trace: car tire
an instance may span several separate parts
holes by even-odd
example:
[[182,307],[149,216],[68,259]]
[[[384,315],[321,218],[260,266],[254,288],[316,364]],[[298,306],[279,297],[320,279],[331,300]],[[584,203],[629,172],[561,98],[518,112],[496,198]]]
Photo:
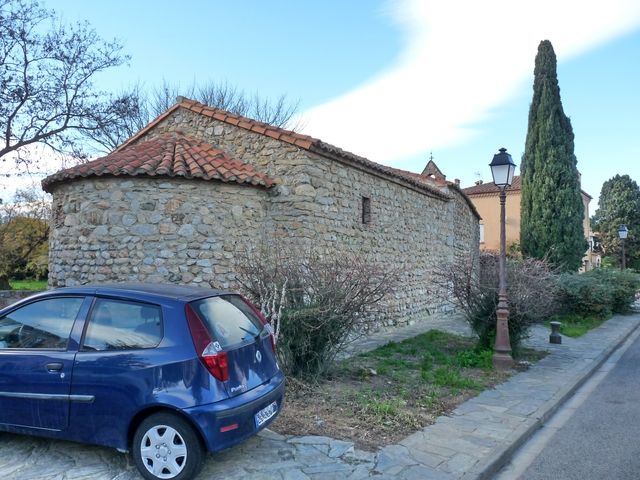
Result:
[[143,477],[149,480],[189,480],[196,476],[201,469],[204,456],[204,450],[198,435],[189,423],[175,414],[167,413],[156,413],[143,420],[134,434],[132,452],[136,466]]

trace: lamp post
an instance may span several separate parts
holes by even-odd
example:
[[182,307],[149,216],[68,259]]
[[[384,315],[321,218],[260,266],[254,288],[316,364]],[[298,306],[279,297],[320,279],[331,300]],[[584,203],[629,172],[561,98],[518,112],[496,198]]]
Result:
[[621,270],[625,270],[626,266],[625,243],[625,239],[627,238],[628,232],[627,226],[624,224],[620,225],[620,226],[618,230],[618,234],[621,241],[622,254],[621,265]]
[[507,297],[506,251],[506,223],[505,218],[506,190],[512,183],[516,165],[513,161],[511,155],[507,153],[505,148],[501,148],[494,156],[490,165],[495,186],[500,187],[500,241],[498,305],[496,311],[497,322],[496,327],[496,335],[493,358],[493,366],[498,369],[508,369],[514,364],[511,352],[508,323],[509,313]]

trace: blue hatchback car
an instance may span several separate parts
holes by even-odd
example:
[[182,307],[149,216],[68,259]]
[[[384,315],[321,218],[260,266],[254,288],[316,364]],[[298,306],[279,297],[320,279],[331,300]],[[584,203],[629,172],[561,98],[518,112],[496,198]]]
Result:
[[131,452],[141,474],[148,479],[187,479],[197,475],[206,451],[218,451],[240,442],[256,433],[270,423],[282,408],[285,380],[277,363],[272,329],[253,306],[238,294],[184,286],[115,284],[58,289],[35,295],[0,311],[0,430],[101,445]]

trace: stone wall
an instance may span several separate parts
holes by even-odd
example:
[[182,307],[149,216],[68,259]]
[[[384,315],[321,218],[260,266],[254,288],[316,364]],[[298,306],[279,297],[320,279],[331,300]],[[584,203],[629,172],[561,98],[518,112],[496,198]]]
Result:
[[58,186],[53,197],[53,227],[50,235],[49,284],[53,287],[112,281],[167,282],[229,288],[234,277],[232,271],[234,252],[250,239],[261,236],[265,223],[265,190],[252,187],[197,180],[133,178],[90,178]]
[[[156,180],[145,178],[83,179],[56,187],[54,194],[54,216],[61,211],[64,218],[57,218],[51,236],[50,281],[53,286],[102,281],[159,281],[206,284],[216,287],[233,287],[233,257],[235,252],[266,239],[277,238],[282,246],[313,247],[330,254],[345,249],[362,252],[386,270],[400,270],[401,283],[390,305],[391,312],[385,324],[407,323],[450,308],[445,292],[439,289],[434,281],[438,268],[478,251],[478,221],[460,193],[441,186],[454,200],[448,200],[367,171],[180,108],[139,140],[143,141],[166,131],[180,131],[201,139],[268,174],[275,179],[277,186],[267,191],[251,187],[190,180]],[[370,200],[371,222],[363,224],[363,197]]]

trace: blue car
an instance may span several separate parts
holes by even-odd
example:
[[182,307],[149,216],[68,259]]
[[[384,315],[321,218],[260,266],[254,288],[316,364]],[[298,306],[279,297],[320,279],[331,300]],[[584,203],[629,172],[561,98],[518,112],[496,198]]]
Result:
[[199,471],[206,451],[218,451],[236,444],[253,435],[273,421],[283,406],[284,378],[276,359],[273,330],[255,308],[239,294],[185,286],[167,285],[115,284],[56,289],[32,296],[0,311],[0,430],[108,446],[124,452],[130,451],[142,476],[148,479],[190,479]]

